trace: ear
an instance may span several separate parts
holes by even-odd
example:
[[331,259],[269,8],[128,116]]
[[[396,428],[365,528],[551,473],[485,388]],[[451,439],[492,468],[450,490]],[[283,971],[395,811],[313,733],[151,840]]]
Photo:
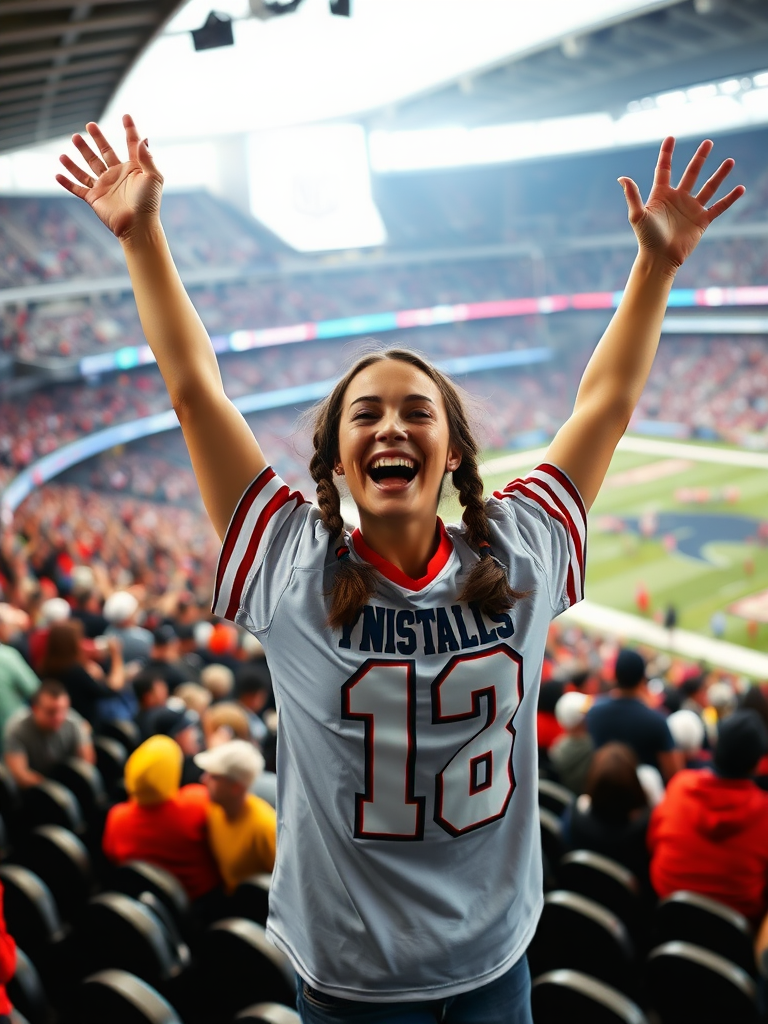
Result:
[[344,476],[344,470],[342,464],[339,462],[337,462],[334,467],[334,473],[338,476]]
[[462,461],[461,454],[458,449],[451,447],[448,452],[446,462],[446,472],[453,472],[458,469]]

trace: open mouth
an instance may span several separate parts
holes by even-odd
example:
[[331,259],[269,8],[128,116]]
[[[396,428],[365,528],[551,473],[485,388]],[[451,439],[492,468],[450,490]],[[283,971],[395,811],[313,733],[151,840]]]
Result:
[[415,461],[406,457],[382,457],[373,460],[367,471],[375,483],[381,483],[388,480],[399,481],[407,483],[413,480],[417,473],[419,467]]

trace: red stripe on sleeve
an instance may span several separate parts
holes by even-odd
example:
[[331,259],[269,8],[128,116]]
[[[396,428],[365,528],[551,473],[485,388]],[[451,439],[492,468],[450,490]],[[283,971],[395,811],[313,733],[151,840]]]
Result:
[[[502,496],[511,498],[515,492],[519,492],[532,500],[537,504],[552,518],[556,519],[564,528],[570,537],[572,536],[568,521],[557,508],[553,509],[549,507],[543,497],[530,490],[525,481],[520,480],[509,485]],[[577,603],[574,574],[569,558],[567,573],[567,589],[570,605]]]
[[551,499],[567,520],[569,533],[574,543],[577,559],[583,575],[584,571],[584,562],[581,538],[577,528],[570,513],[566,507],[546,482],[537,477],[529,478],[541,487],[550,495]]
[[569,493],[577,505],[586,523],[587,513],[581,495],[568,476],[561,470],[557,467],[551,464],[542,464],[535,469],[544,470],[555,478]]
[[219,561],[216,577],[214,596],[212,606],[215,607],[219,598],[222,581],[245,520],[256,498],[263,489],[276,475],[274,470],[270,467],[266,467],[254,480],[244,494],[237,507],[225,537]]

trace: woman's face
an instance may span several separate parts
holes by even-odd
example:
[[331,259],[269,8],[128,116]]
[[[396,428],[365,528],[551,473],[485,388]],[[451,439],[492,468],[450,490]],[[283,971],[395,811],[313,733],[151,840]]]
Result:
[[335,471],[344,476],[363,523],[369,517],[435,517],[441,485],[445,472],[456,470],[461,460],[458,450],[450,445],[448,420],[442,396],[437,386],[418,368],[398,360],[380,360],[358,373],[348,385],[343,401],[339,431],[339,453]]

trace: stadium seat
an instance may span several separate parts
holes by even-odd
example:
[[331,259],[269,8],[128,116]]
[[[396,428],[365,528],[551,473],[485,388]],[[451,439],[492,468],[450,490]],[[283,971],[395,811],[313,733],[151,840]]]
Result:
[[113,721],[100,726],[98,735],[116,740],[122,744],[128,754],[132,753],[141,742],[141,735],[137,724],[131,720],[123,719]]
[[183,937],[188,937],[191,921],[191,911],[189,898],[180,881],[169,872],[155,865],[142,861],[129,861],[110,871],[108,879],[109,888],[137,899],[145,892],[153,893],[167,908]]
[[532,976],[536,977],[548,971],[565,968],[582,972],[604,982],[631,997],[635,997],[638,984],[637,973],[634,966],[634,947],[626,927],[617,916],[594,901],[578,894],[556,889],[545,896],[543,913],[528,952]]
[[61,915],[65,921],[72,923],[82,909],[91,894],[93,883],[93,875],[90,855],[80,839],[73,833],[58,825],[43,825],[36,828],[26,839],[19,855],[19,861],[42,879],[51,891]]
[[51,777],[62,784],[74,794],[87,822],[92,823],[104,817],[108,806],[108,802],[103,780],[97,767],[80,758],[72,758],[54,767]]
[[243,1009],[259,1001],[280,1003],[291,1007],[295,1005],[295,974],[288,960],[266,937],[264,929],[254,922],[238,918],[231,918],[214,923],[205,933],[200,944],[200,962],[205,963],[211,976],[216,978],[215,993],[209,989],[202,996],[210,1001],[206,1008],[211,1019],[227,1020]]
[[145,891],[140,894],[138,901],[152,911],[162,924],[169,939],[177,954],[182,969],[186,969],[191,963],[191,955],[189,947],[182,937],[177,924],[168,908],[154,892]]
[[54,1024],[54,1010],[49,1001],[37,970],[24,951],[17,946],[17,961],[14,975],[7,987],[7,993],[15,1009],[31,1024]]
[[80,836],[84,835],[86,830],[81,808],[75,796],[67,787],[52,779],[45,779],[36,785],[25,789],[23,796],[23,816],[26,827],[30,831],[39,825],[50,824],[59,825]]
[[757,973],[757,966],[754,958],[752,929],[746,918],[736,911],[710,898],[688,891],[679,891],[661,901],[655,911],[652,924],[653,943],[658,945],[675,940],[689,942],[723,956],[754,977]]
[[41,962],[46,962],[52,946],[64,941],[65,931],[55,901],[49,888],[38,876],[25,867],[13,864],[0,865],[0,877],[4,890],[4,909],[8,931],[37,967],[41,969]]
[[245,1024],[300,1024],[300,1019],[296,1011],[289,1009],[285,1006],[273,1003],[260,1003],[244,1010],[237,1014],[233,1021]]
[[538,789],[538,801],[540,808],[544,808],[561,817],[565,812],[575,801],[574,793],[559,783],[547,778],[539,778]]
[[181,1024],[181,1020],[171,1005],[153,988],[143,980],[124,970],[108,969],[94,974],[84,980],[78,990],[72,1024],[156,1024]]
[[0,813],[9,830],[13,831],[18,822],[22,807],[22,800],[18,785],[5,764],[0,760]]
[[104,736],[95,736],[94,741],[94,746],[96,757],[96,765],[101,775],[108,793],[115,799],[123,798],[124,788],[123,784],[124,768],[128,755],[127,749],[123,743],[116,739]]
[[234,916],[242,917],[262,925],[266,924],[268,913],[268,900],[272,877],[271,874],[257,874],[243,881],[237,888],[231,898],[231,909]]
[[658,1014],[662,1024],[756,1024],[758,1017],[755,983],[743,970],[729,960],[700,946],[686,942],[667,942],[653,949],[648,956],[646,975],[647,998],[649,1006]]
[[112,968],[128,971],[155,986],[161,986],[178,977],[184,967],[160,920],[147,906],[121,893],[109,892],[100,894],[89,901],[74,938],[78,953],[78,966],[86,973]]
[[551,811],[545,808],[539,808],[542,849],[555,873],[565,850],[562,835],[562,825],[559,817]]
[[589,850],[576,850],[564,855],[559,866],[558,875],[560,887],[565,890],[578,893],[595,901],[617,915],[635,937],[641,925],[643,909],[640,896],[640,885],[635,875],[618,862]]
[[10,1019],[10,1024],[33,1024],[17,1010],[15,1008],[11,1010]]
[[639,1007],[619,991],[592,977],[577,971],[563,969],[548,972],[534,979],[532,983],[531,1001],[534,1024],[627,1024],[648,1024],[647,1018]]

